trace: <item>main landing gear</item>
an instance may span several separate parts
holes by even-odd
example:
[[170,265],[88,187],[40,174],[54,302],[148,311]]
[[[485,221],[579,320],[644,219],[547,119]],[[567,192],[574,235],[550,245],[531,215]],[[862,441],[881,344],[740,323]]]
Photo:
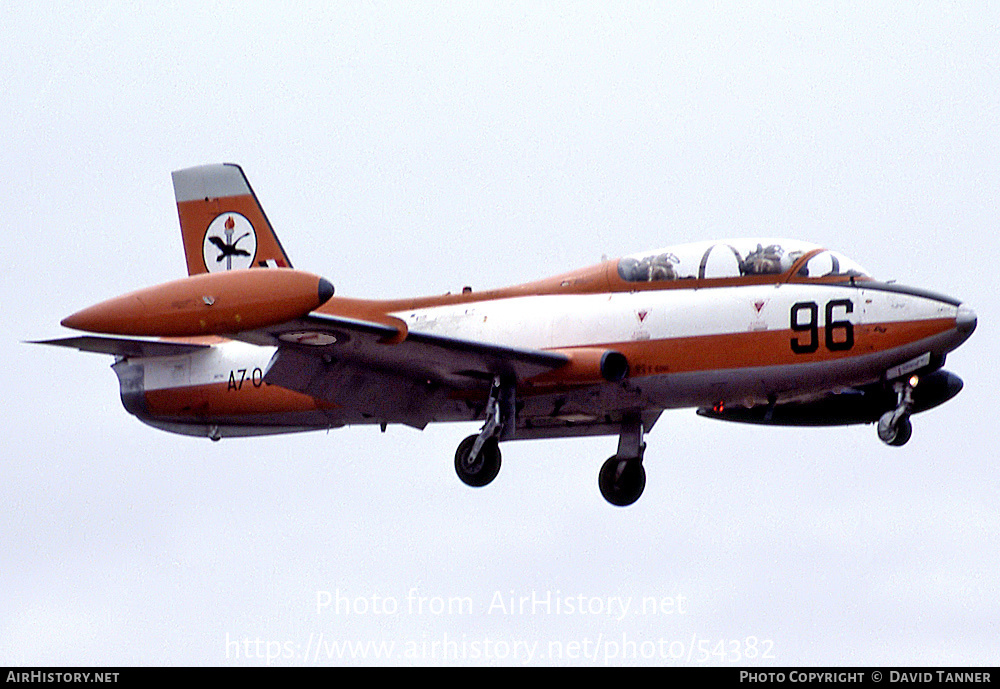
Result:
[[[512,438],[516,427],[514,385],[497,376],[491,387],[485,412],[486,420],[479,434],[467,436],[458,446],[455,457],[455,470],[461,480],[471,487],[482,487],[493,481],[499,473],[501,462],[500,441]],[[598,482],[601,493],[606,500],[615,506],[629,506],[639,499],[644,489],[646,478],[642,462],[646,445],[643,440],[644,431],[641,416],[637,413],[627,413],[622,419],[617,453],[604,463],[599,473]]]
[[500,377],[496,377],[491,388],[486,409],[486,421],[479,434],[467,437],[458,447],[455,458],[455,469],[460,479],[469,486],[480,487],[487,485],[497,476],[501,465],[501,454],[498,441],[512,437],[515,426],[515,397],[513,384],[504,382]]
[[638,414],[623,417],[617,454],[605,461],[599,473],[598,482],[602,496],[610,503],[616,506],[627,506],[633,504],[641,495],[645,487],[646,479],[642,461],[646,445],[643,441],[643,431],[642,422]]
[[893,409],[886,412],[879,419],[877,429],[879,438],[888,445],[895,446],[902,446],[909,440],[912,434],[912,425],[909,418],[913,407],[913,390],[919,379],[915,375],[904,381],[896,381],[893,386],[897,396],[897,406]]

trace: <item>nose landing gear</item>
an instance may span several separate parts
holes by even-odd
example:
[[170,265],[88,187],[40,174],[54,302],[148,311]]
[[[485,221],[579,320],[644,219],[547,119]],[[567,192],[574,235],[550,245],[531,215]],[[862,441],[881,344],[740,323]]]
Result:
[[901,446],[908,442],[912,434],[912,425],[909,418],[913,407],[913,390],[919,380],[917,376],[911,376],[908,380],[895,382],[893,387],[897,395],[897,406],[893,409],[886,412],[879,419],[877,429],[879,438],[888,445],[895,446]]

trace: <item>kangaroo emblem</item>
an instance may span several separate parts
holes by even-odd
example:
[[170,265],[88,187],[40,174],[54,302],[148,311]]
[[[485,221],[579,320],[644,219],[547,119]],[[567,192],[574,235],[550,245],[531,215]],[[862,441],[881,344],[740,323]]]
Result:
[[[256,248],[256,237],[252,226],[245,217],[237,213],[227,213],[217,217],[211,224],[206,232],[203,251],[206,267],[211,273],[217,270],[229,270],[250,267]],[[247,244],[242,248],[239,243],[248,239]],[[237,229],[244,231],[234,239]]]
[[249,232],[243,234],[231,244],[224,243],[221,237],[213,236],[208,238],[216,247],[220,249],[220,254],[215,260],[220,263],[224,258],[234,256],[250,256],[249,252],[242,249],[237,248],[237,243],[251,234]]

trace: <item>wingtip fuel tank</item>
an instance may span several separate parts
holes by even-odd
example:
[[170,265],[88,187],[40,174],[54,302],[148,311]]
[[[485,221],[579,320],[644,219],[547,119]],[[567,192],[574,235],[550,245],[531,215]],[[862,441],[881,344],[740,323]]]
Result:
[[62,321],[62,325],[74,329],[97,333],[133,336],[176,337],[229,334],[254,329],[304,316],[330,299],[334,292],[333,285],[326,279],[306,272],[289,269],[247,269],[197,275],[146,288],[102,302],[73,314]]

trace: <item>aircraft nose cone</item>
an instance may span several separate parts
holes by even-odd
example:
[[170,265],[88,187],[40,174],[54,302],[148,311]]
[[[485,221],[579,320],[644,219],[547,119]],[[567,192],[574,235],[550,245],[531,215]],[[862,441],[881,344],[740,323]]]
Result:
[[964,304],[960,304],[956,316],[956,329],[961,333],[969,335],[974,331],[977,325],[977,317],[973,309]]

